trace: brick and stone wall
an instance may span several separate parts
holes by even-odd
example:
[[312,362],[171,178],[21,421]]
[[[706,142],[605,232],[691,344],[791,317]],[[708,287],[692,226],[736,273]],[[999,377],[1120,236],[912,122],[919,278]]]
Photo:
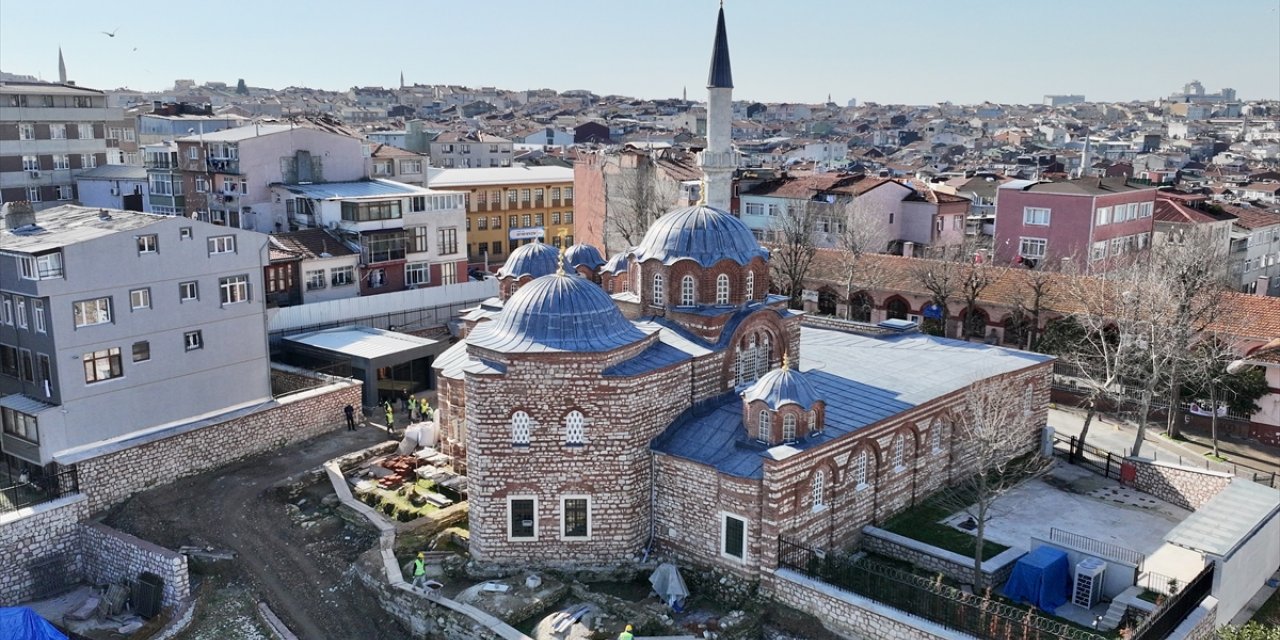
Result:
[[[860,545],[862,549],[907,562],[935,574],[940,574],[965,583],[973,582],[973,559],[968,557],[945,550],[875,527],[864,527]],[[984,561],[982,567],[985,585],[1003,585],[1007,580],[1016,562],[1025,552],[1016,548],[1011,548]]]
[[77,462],[80,489],[89,497],[89,509],[95,513],[127,498],[135,492],[218,467],[239,459],[314,437],[345,426],[343,407],[349,404],[360,406],[361,383],[350,380],[295,394],[271,403],[261,410],[223,422],[213,424],[140,445]]
[[1196,510],[1223,490],[1232,480],[1232,474],[1187,467],[1140,458],[1126,458],[1125,463],[1133,466],[1135,470],[1132,487],[1175,505],[1192,510]]
[[93,522],[84,525],[81,530],[81,550],[85,580],[92,584],[118,584],[128,581],[136,581],[142,572],[149,572],[162,578],[164,582],[162,605],[166,607],[176,606],[190,596],[190,587],[187,560],[185,556],[99,523]]
[[782,569],[772,573],[767,573],[761,589],[775,601],[813,615],[829,630],[841,636],[857,638],[875,638],[879,640],[976,640],[969,636],[861,596],[840,589],[789,570]]
[[33,564],[51,560],[58,560],[69,585],[78,580],[82,572],[80,553],[80,523],[88,517],[88,501],[84,495],[76,494],[0,516],[0,606],[12,606],[32,599],[37,590],[28,567]]
[[[655,495],[655,542],[661,552],[712,570],[734,575],[740,579],[757,580],[762,557],[767,553],[773,554],[776,541],[763,537],[759,527],[760,499],[760,480],[723,476],[712,467],[667,455],[655,455],[655,476],[658,480]],[[747,521],[745,540],[745,558],[739,559],[721,554],[722,523],[725,513]]]
[[1217,617],[1218,601],[1214,596],[1206,596],[1197,608],[1191,612],[1183,622],[1169,635],[1167,640],[1213,640],[1219,636],[1216,634],[1215,621]]

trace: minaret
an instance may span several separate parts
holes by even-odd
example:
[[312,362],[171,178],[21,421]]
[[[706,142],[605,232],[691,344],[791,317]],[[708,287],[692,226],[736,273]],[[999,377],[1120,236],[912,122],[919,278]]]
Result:
[[400,84],[399,88],[404,90],[405,86],[404,74],[402,70],[400,73]]
[[706,180],[706,202],[709,206],[729,211],[730,205],[732,180],[737,162],[731,140],[732,94],[733,85],[723,7],[721,3],[717,24],[708,81],[707,146],[699,155],[698,159]]
[[61,49],[59,46],[58,53],[58,62],[59,82],[63,84],[67,84],[67,78],[66,67]]

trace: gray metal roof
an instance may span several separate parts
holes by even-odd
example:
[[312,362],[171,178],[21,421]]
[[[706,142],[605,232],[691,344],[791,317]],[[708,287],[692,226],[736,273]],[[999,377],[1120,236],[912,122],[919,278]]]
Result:
[[639,262],[657,258],[668,265],[682,259],[691,259],[704,267],[710,267],[725,258],[744,266],[757,257],[767,258],[767,252],[759,245],[751,231],[743,222],[728,212],[708,206],[694,206],[669,212],[658,219],[651,225],[640,244],[633,251]]
[[108,165],[99,166],[82,172],[76,175],[75,180],[123,180],[144,181],[148,179],[145,167],[129,165]]
[[288,336],[284,340],[349,356],[371,360],[426,346],[436,345],[438,341],[369,327],[355,326],[348,326]]
[[718,15],[713,52],[709,73],[707,88],[733,88],[729,52],[723,6],[721,6]]
[[13,394],[0,397],[0,407],[6,408],[21,413],[32,416],[36,416],[48,409],[54,408],[55,406],[29,397],[22,394]]
[[775,410],[785,404],[796,404],[807,411],[821,398],[817,392],[804,375],[789,367],[770,370],[743,393],[743,402],[764,401],[769,408]]
[[170,219],[170,216],[112,209],[89,208],[72,205],[62,205],[36,212],[36,228],[24,227],[14,230],[0,228],[0,251],[13,251],[27,253],[35,253],[60,248],[122,232],[138,229]]
[[645,339],[647,335],[626,319],[610,297],[595,283],[576,275],[555,274],[538,278],[523,286],[507,300],[501,313],[493,320],[477,325],[467,339],[468,343],[483,348],[506,353],[549,352],[605,352]]
[[279,185],[291,193],[314,199],[356,198],[360,197],[403,196],[409,194],[426,194],[430,191],[415,186],[386,180],[360,180],[362,181],[304,184]]
[[1280,512],[1280,491],[1252,482],[1235,478],[1224,489],[1166,534],[1165,540],[1171,544],[1219,557],[1229,557],[1256,530]]
[[428,184],[431,188],[454,189],[464,187],[540,183],[572,183],[574,179],[574,171],[570,168],[554,166],[529,166],[520,165],[509,167],[481,168],[466,168],[446,169],[431,177]]
[[570,267],[585,266],[590,269],[594,270],[606,263],[600,252],[596,247],[586,244],[576,244],[569,247],[565,250],[565,257],[566,267]]
[[186,136],[178,139],[176,141],[195,142],[236,142],[257,137],[281,133],[303,127],[287,124],[247,124],[242,126],[230,128],[218,131]]
[[628,250],[616,253],[608,260],[602,269],[603,272],[616,273],[623,273],[627,272],[629,265],[628,259],[632,250]]
[[503,266],[497,272],[497,277],[510,277],[520,278],[527,275],[536,278],[556,273],[559,263],[559,251],[550,245],[536,241],[531,243],[523,245],[511,252]]

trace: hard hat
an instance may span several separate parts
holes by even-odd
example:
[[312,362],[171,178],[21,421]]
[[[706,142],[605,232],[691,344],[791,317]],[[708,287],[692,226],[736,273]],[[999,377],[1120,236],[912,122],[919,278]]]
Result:
[[633,629],[632,625],[628,624],[627,626],[626,624],[625,630],[626,632],[630,632],[634,630]]
[[425,552],[418,552],[417,556],[420,558],[424,558],[425,556]]

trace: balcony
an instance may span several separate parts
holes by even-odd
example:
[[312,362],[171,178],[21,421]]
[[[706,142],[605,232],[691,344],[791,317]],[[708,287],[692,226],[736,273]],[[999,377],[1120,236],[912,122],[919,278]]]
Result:
[[214,157],[208,157],[205,163],[206,165],[205,170],[210,172],[236,174],[239,174],[239,165],[238,158]]
[[179,168],[177,161],[170,159],[148,159],[143,162],[146,169],[165,170],[174,170]]

